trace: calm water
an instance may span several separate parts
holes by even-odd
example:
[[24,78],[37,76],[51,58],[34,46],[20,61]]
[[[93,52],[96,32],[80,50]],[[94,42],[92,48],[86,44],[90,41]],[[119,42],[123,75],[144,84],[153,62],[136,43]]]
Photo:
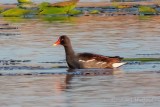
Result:
[[80,17],[75,17],[45,18],[31,19],[9,18],[0,18],[0,73],[5,76],[0,76],[0,103],[1,107],[73,107],[80,107],[85,106],[87,107],[91,105],[95,107],[140,107],[156,107],[160,102],[160,74],[159,76],[160,68],[160,62],[130,63],[116,70],[76,70],[75,73],[67,73],[68,69],[66,67],[64,50],[62,46],[54,47],[52,45],[58,38],[61,35],[67,35],[71,38],[72,44],[76,52],[91,52],[106,55],[110,55],[112,56],[119,55],[126,58],[133,57],[151,57],[160,58],[160,24],[159,16],[150,17],[128,16],[84,16]]

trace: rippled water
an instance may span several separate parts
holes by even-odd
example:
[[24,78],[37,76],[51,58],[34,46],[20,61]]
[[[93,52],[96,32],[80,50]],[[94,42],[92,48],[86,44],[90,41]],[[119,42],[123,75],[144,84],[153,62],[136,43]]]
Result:
[[48,106],[46,107],[69,106],[89,106],[91,105],[97,107],[107,106],[120,107],[141,107],[145,106],[150,107],[150,106],[155,107],[160,103],[160,83],[160,77],[159,73],[160,69],[160,62],[137,62],[129,63],[116,70],[77,70],[73,72],[66,73],[69,71],[66,67],[64,50],[62,46],[54,47],[52,45],[58,38],[61,35],[67,35],[71,38],[72,44],[76,52],[91,52],[100,54],[113,56],[118,55],[125,58],[134,57],[151,57],[160,58],[160,25],[159,27],[160,20],[159,16],[148,17],[130,16],[83,16],[81,17],[61,17],[55,18],[45,17],[34,19],[8,18],[0,18],[0,72],[2,76],[0,78],[0,103],[1,107],[41,107]]

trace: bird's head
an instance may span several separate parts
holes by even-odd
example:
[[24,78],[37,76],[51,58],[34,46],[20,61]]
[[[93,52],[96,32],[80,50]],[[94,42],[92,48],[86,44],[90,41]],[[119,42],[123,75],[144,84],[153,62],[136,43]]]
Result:
[[65,35],[61,35],[63,36],[60,36],[58,40],[53,44],[54,46],[61,45],[66,46],[70,44],[70,39]]

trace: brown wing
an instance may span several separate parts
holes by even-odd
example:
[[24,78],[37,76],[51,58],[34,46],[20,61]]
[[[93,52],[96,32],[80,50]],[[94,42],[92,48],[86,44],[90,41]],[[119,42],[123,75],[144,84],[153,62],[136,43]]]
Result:
[[105,56],[96,54],[88,53],[79,53],[78,56],[79,62],[82,63],[85,68],[112,68],[112,64],[115,63],[116,63],[120,62],[122,58],[118,57],[119,56],[111,57]]

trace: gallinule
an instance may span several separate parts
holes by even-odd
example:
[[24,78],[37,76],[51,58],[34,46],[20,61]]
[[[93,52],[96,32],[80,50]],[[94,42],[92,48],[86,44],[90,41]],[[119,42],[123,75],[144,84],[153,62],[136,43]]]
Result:
[[69,68],[72,69],[76,69],[93,68],[116,68],[121,66],[125,64],[125,62],[121,62],[122,58],[118,56],[112,57],[95,54],[89,53],[80,53],[76,54],[73,49],[69,38],[67,36],[63,35],[61,36],[60,36],[58,40],[54,44],[54,46],[59,45],[63,45],[65,50],[66,56],[66,60]]

